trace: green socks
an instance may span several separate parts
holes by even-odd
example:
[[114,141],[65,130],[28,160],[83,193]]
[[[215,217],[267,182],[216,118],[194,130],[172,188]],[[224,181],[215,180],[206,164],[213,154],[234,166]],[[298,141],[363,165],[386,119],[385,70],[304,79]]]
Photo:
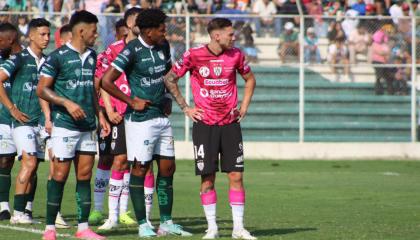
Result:
[[14,209],[15,211],[24,212],[26,206],[26,202],[27,194],[16,194],[14,197]]
[[91,189],[90,180],[77,180],[76,189],[77,210],[78,214],[78,223],[83,223],[88,222],[89,212],[90,214],[91,202]]
[[11,183],[11,169],[9,168],[0,168],[0,202],[9,202],[9,198]]
[[58,182],[53,179],[52,179],[48,181],[47,186],[47,208],[46,221],[46,225],[55,225],[55,222],[58,211],[59,211],[63,195],[63,192],[65,183],[63,182]]
[[173,176],[169,177],[165,177],[159,176],[157,178],[157,187],[156,185],[159,206],[160,212],[160,222],[164,222],[172,219],[173,194]]
[[135,213],[135,215],[139,225],[146,223],[145,198],[144,200],[144,183],[145,177],[139,177],[132,174],[131,173],[130,178],[129,189]]

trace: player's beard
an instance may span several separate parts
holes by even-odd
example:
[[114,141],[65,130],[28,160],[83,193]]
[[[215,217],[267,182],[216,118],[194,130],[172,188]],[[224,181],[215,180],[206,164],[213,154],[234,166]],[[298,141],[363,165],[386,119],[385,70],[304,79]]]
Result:
[[0,56],[4,59],[10,58],[9,57],[11,53],[12,48],[11,50],[11,48],[7,48],[5,49],[1,49],[0,52]]

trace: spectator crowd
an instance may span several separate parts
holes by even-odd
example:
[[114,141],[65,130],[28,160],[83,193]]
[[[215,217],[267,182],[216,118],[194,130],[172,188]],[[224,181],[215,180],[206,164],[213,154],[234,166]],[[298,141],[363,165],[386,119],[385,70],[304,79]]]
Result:
[[[44,17],[51,21],[57,29],[68,22],[68,16],[75,11],[83,9],[91,10],[89,6],[96,6],[96,13],[106,13],[100,16],[99,32],[101,41],[98,46],[105,47],[115,40],[114,26],[124,11],[132,7],[147,8],[159,8],[170,14],[230,14],[235,23],[236,44],[245,52],[250,62],[257,62],[259,50],[255,44],[255,37],[260,38],[267,37],[279,39],[277,52],[281,62],[297,61],[299,54],[304,54],[304,62],[319,64],[326,62],[330,64],[332,73],[337,73],[337,80],[352,81],[351,65],[362,61],[373,63],[376,77],[375,94],[383,94],[385,90],[389,94],[407,94],[407,80],[410,75],[410,67],[389,67],[393,64],[410,64],[412,52],[412,37],[410,16],[420,16],[417,0],[301,0],[302,11],[305,14],[303,52],[300,52],[299,32],[301,20],[296,0],[104,0],[0,0],[0,8],[4,11],[23,11],[33,13],[33,15],[0,14],[0,21],[11,21],[17,25],[22,35],[22,42],[25,43],[28,29],[27,23],[30,17]],[[171,42],[173,59],[177,59],[185,49],[186,33],[186,26],[185,18],[176,16],[169,19],[167,38]],[[205,25],[209,17],[191,17],[190,40],[192,46],[197,35],[205,34]],[[416,47],[416,55],[420,56],[420,47]],[[415,35],[420,37],[420,27],[418,27]],[[326,44],[325,50],[321,52],[320,45]]]

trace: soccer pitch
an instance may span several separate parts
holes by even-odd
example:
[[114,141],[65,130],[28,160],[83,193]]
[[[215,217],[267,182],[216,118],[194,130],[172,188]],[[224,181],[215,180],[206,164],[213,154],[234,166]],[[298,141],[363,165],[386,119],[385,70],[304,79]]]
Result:
[[[246,195],[245,225],[249,231],[260,239],[398,239],[405,240],[420,239],[420,162],[410,161],[256,161],[246,161],[245,183]],[[181,224],[195,235],[186,239],[201,239],[206,228],[206,224],[199,197],[199,178],[193,175],[193,161],[178,161],[174,184],[175,196],[173,214],[175,222]],[[45,221],[46,182],[48,170],[48,163],[41,163],[38,173],[39,182],[34,207],[34,218],[43,223],[30,226],[19,225],[17,230],[9,230],[9,222],[0,222],[0,240],[33,239],[41,239],[41,234],[24,232],[24,230],[43,230]],[[226,176],[220,174],[216,184],[218,198],[217,213],[221,238],[230,239],[232,225],[230,209],[228,205]],[[75,181],[73,171],[65,188],[62,210],[64,217],[74,226],[76,226]],[[138,239],[136,227],[121,227],[116,230],[108,232],[98,232],[112,239]],[[155,193],[153,215],[153,225],[158,226],[158,213],[157,198]],[[58,233],[67,235],[57,239],[70,239],[75,231],[75,227],[69,230],[58,230]],[[13,173],[15,178],[20,163],[16,162]],[[180,239],[180,237],[166,237],[161,239]],[[13,197],[11,192],[11,202]]]

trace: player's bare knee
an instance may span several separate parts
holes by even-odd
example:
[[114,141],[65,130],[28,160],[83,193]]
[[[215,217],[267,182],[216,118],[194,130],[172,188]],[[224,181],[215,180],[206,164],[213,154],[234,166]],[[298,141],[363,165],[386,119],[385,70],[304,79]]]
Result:
[[112,165],[112,169],[118,171],[123,171],[127,169],[128,169],[128,164],[125,158],[116,157],[114,160],[114,161]]
[[146,165],[141,165],[140,163],[136,162],[133,166],[131,173],[136,176],[140,177],[144,177],[145,176],[147,171],[149,167],[149,165],[147,162]]
[[242,185],[243,178],[243,174],[240,172],[230,172],[229,174],[228,172],[228,177],[231,184],[238,184]]
[[176,165],[174,161],[170,160],[171,161],[164,161],[164,164],[161,160],[159,163],[159,175],[165,177],[170,177],[174,175],[176,169]]
[[110,168],[113,164],[113,156],[109,155],[104,155],[99,158],[98,165],[103,165]]
[[53,178],[55,181],[60,182],[66,182],[68,175],[68,173],[61,171],[54,171]]

